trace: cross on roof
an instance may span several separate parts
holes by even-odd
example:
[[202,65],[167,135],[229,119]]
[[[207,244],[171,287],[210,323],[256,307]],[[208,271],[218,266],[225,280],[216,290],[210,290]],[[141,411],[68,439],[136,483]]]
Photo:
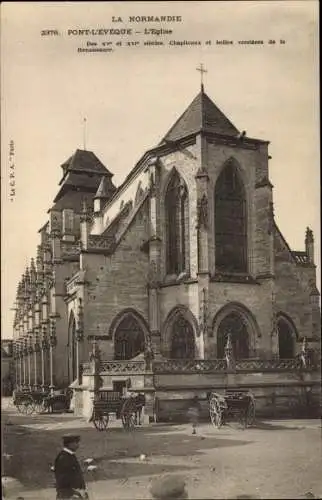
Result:
[[200,72],[201,78],[201,88],[203,91],[203,73],[207,73],[207,72],[206,68],[205,70],[202,63],[200,63],[200,67],[197,67],[196,70]]
[[86,124],[87,120],[85,116],[83,119],[83,149],[86,150]]

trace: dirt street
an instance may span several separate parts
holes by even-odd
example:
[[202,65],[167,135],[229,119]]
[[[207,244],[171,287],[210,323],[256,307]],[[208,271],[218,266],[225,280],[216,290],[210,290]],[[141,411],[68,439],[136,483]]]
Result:
[[67,432],[78,432],[82,440],[78,455],[82,463],[85,458],[93,458],[97,470],[85,473],[91,500],[126,499],[148,499],[150,482],[153,478],[165,473],[178,474],[185,478],[190,498],[216,499],[223,498],[309,498],[309,493],[322,498],[321,422],[316,420],[259,421],[251,428],[242,431],[235,423],[217,430],[207,423],[199,425],[197,436],[193,436],[189,425],[156,424],[137,428],[133,433],[125,433],[118,422],[112,422],[107,432],[98,432],[89,424],[70,415],[41,415],[23,416],[3,406],[2,413],[3,459],[3,474],[17,479],[22,483],[23,499],[55,500],[54,478],[50,468],[61,445],[61,436]]

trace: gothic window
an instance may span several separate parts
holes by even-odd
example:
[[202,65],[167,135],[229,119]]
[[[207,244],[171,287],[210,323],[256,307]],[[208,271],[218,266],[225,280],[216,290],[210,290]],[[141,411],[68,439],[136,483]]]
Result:
[[294,340],[292,329],[286,320],[280,318],[277,325],[278,333],[279,357],[281,359],[290,359],[294,357],[294,353],[295,349]]
[[246,201],[244,187],[236,168],[231,162],[223,170],[218,178],[215,189],[215,248],[216,270],[224,272],[247,272],[247,231],[246,208]]
[[77,377],[77,364],[76,341],[77,343],[76,336],[76,326],[75,317],[72,311],[70,318],[69,324],[68,341],[68,367],[69,379],[72,383]]
[[225,357],[225,348],[227,341],[228,333],[232,334],[231,335],[234,359],[245,359],[249,357],[249,338],[247,325],[241,314],[237,312],[232,312],[225,317],[220,323],[217,334],[217,358],[222,359]]
[[188,237],[189,218],[188,205],[188,195],[186,186],[184,182],[175,171],[168,186],[165,198],[166,220],[166,239],[167,245],[166,252],[167,274],[174,274],[178,275],[182,272],[187,270],[188,256]]
[[193,329],[190,323],[183,316],[179,315],[175,320],[172,327],[171,352],[170,357],[173,359],[193,359],[195,355],[195,343]]
[[114,356],[116,360],[127,360],[131,359],[135,357],[142,352],[144,352],[145,336],[143,331],[136,318],[131,314],[127,314],[121,321],[118,326],[115,333],[114,342]]

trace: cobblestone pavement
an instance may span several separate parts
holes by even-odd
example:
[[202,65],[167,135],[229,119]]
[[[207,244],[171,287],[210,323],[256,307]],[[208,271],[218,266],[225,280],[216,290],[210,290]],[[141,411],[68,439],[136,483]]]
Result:
[[[320,499],[322,494],[321,421],[314,420],[258,421],[254,427],[243,430],[233,423],[218,430],[206,423],[200,425],[197,436],[193,436],[189,425],[156,424],[139,428],[132,433],[124,432],[118,421],[112,421],[107,432],[98,432],[88,423],[71,415],[35,415],[27,416],[18,414],[6,404],[2,406],[3,455],[4,473],[21,481],[10,498],[17,498],[20,485],[24,499],[55,500],[53,473],[49,470],[60,447],[62,434],[76,430],[81,436],[81,445],[78,455],[82,463],[85,458],[93,458],[97,467],[96,471],[84,473],[92,500],[125,499],[148,499],[151,479],[165,473],[174,473],[185,477],[190,498],[218,499],[216,498],[310,498],[309,493]],[[142,454],[146,455],[145,459],[139,459]]]

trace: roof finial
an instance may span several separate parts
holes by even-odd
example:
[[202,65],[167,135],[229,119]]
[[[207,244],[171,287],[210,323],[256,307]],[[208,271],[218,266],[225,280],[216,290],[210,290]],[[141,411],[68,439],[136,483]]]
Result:
[[207,73],[207,72],[206,68],[205,70],[202,63],[200,63],[200,67],[196,68],[197,71],[200,71],[201,79],[201,92],[204,92],[203,77],[203,73]]
[[85,152],[86,150],[86,124],[87,120],[85,116],[83,119],[83,148]]

